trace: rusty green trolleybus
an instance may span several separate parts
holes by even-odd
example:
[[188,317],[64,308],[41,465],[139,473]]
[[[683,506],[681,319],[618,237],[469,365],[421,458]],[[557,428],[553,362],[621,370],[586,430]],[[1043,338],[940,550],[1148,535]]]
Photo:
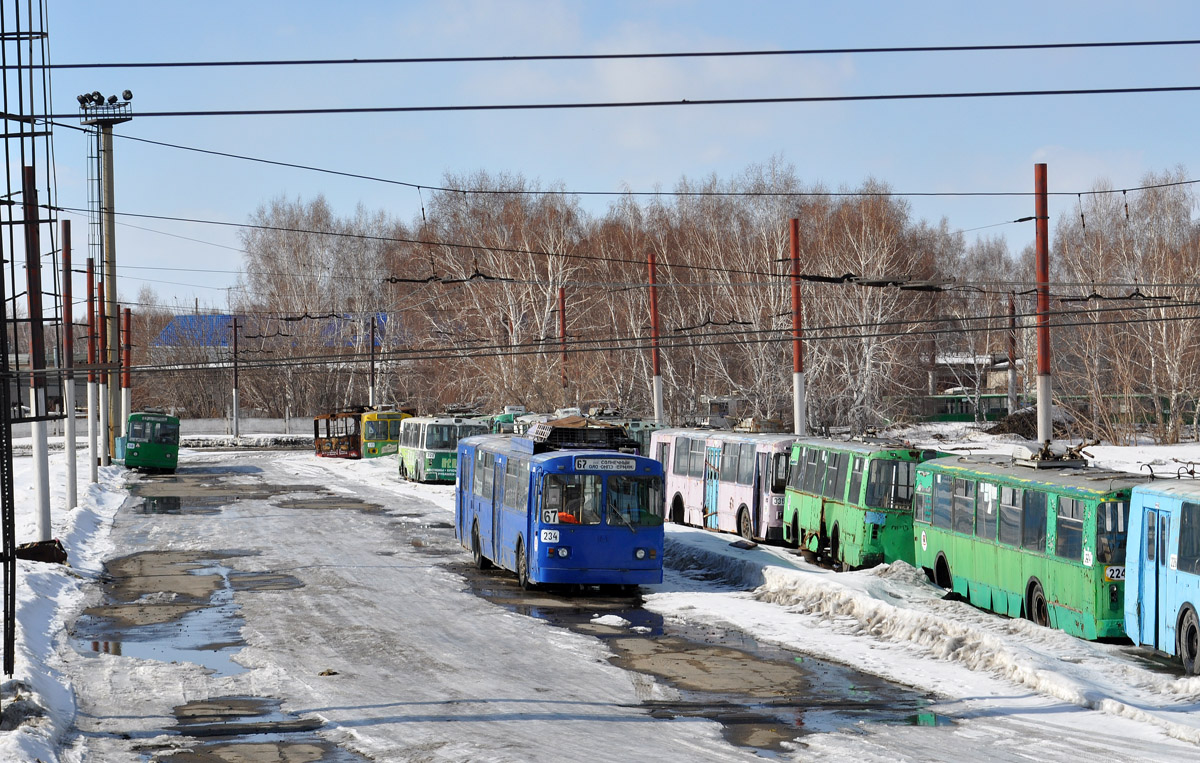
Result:
[[975,455],[934,459],[918,466],[914,502],[914,551],[917,562],[937,585],[962,595],[975,606],[1013,617],[1021,617],[1089,640],[1124,637],[1125,564],[1130,495],[1134,487],[1151,478],[1087,466],[1083,459],[1038,461],[1001,456]]
[[942,454],[936,451],[913,448],[897,441],[844,441],[829,439],[803,439],[792,445],[783,515],[784,541],[797,546],[810,560],[818,558],[846,569],[866,567],[901,560],[912,563],[912,501],[915,464]]

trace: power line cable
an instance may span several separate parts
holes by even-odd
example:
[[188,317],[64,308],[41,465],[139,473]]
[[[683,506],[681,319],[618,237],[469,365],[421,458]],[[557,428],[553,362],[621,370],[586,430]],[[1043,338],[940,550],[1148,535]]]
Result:
[[[693,99],[544,103],[480,104],[356,107],[303,107],[279,109],[246,109],[157,111],[137,112],[137,118],[182,117],[279,116],[348,114],[427,113],[502,111],[590,110],[620,108],[643,108],[695,106],[764,105],[961,99],[1085,95],[1148,94],[1200,91],[1198,86],[1173,86],[1072,89],[985,91],[849,95],[837,96],[794,96]],[[32,117],[38,120],[56,120],[77,118],[80,114],[43,114]]]
[[949,52],[977,52],[1148,47],[1185,46],[1200,44],[1200,40],[1153,40],[1149,41],[1126,41],[935,46],[902,46],[807,49],[706,51],[642,53],[550,54],[329,59],[228,60],[224,61],[136,62],[78,63],[51,64],[44,67],[50,69],[167,68],[293,66],[472,63],[559,61],[634,60],[659,59],[756,57]]

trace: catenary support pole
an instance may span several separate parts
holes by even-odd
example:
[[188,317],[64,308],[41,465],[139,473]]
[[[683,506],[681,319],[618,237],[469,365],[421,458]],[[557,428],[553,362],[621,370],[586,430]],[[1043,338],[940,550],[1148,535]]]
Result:
[[376,315],[371,315],[370,340],[370,356],[368,406],[373,409],[376,407],[376,389],[375,356],[376,328]]
[[789,228],[791,271],[791,287],[793,307],[792,322],[794,418],[794,433],[798,435],[806,435],[806,392],[802,334],[802,309],[799,273],[799,222],[797,218],[791,218]]
[[570,406],[570,399],[568,391],[567,356],[566,311],[565,288],[560,286],[558,290],[559,329],[561,344],[561,379],[564,396],[564,407]]
[[46,418],[48,414],[46,392],[47,370],[43,316],[39,213],[35,172],[33,166],[24,166],[23,171],[22,207],[25,247],[25,265],[27,280],[27,304],[28,308],[31,376],[30,415],[33,419],[31,426],[37,508],[37,525],[38,541],[48,541],[51,537],[51,523]]
[[74,340],[71,237],[71,225],[69,220],[63,220],[60,225],[61,229],[62,266],[63,272],[62,301],[64,360],[63,391],[65,422],[65,447],[67,472],[66,479],[66,507],[69,511],[77,506],[77,476],[75,379],[74,370]]
[[122,346],[122,355],[121,388],[122,410],[121,429],[122,437],[128,438],[128,420],[132,410],[131,372],[130,371],[132,342],[131,341],[131,309],[127,307],[123,310],[122,335],[123,339]]
[[1009,323],[1009,330],[1007,340],[1008,377],[1007,396],[1007,408],[1010,415],[1016,412],[1018,407],[1017,392],[1017,380],[1016,343],[1017,335],[1015,309],[1015,296],[1011,292],[1008,299]]
[[89,479],[91,484],[98,483],[98,467],[101,459],[98,450],[98,409],[97,378],[95,368],[97,356],[97,324],[95,310],[95,262],[90,256],[87,260],[87,357],[88,369],[87,392],[87,412]]
[[[110,466],[110,411],[108,389],[108,373],[105,360],[100,363],[101,367],[97,374],[98,382],[99,414],[100,466]],[[108,343],[106,312],[104,294],[104,278],[97,280],[97,322],[99,329],[99,340],[97,346],[98,361],[104,357]]]
[[239,401],[238,397],[239,391],[238,343],[238,320],[236,314],[232,319],[233,341],[233,379],[232,402],[232,433],[235,440],[239,437]]
[[1039,163],[1035,165],[1036,292],[1037,296],[1036,336],[1037,344],[1037,434],[1039,443],[1048,443],[1053,438],[1052,421],[1052,386],[1049,320],[1049,286],[1047,164]]
[[651,246],[648,253],[650,325],[651,327],[653,392],[654,417],[656,424],[664,424],[664,403],[663,388],[660,364],[659,323],[656,276],[656,257],[655,248]]

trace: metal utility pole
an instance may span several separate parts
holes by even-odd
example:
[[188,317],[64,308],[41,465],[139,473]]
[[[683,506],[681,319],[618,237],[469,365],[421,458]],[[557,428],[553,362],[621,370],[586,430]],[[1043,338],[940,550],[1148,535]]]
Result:
[[1016,412],[1018,404],[1017,395],[1016,341],[1017,337],[1015,310],[1015,298],[1011,292],[1008,299],[1009,323],[1009,331],[1007,344],[1008,376],[1007,399],[1008,412],[1010,416]]
[[90,257],[87,260],[87,355],[88,373],[87,390],[89,475],[90,483],[95,485],[98,481],[98,468],[100,460],[97,444],[98,437],[97,378],[95,367],[97,359],[97,325],[95,309],[96,283],[95,285],[94,259]]
[[368,403],[370,408],[374,409],[376,406],[376,384],[375,361],[376,321],[376,316],[372,314],[370,328],[370,356],[369,379],[369,388]]
[[1047,165],[1039,162],[1035,167],[1036,289],[1037,296],[1036,327],[1038,375],[1037,380],[1037,435],[1039,444],[1047,444],[1053,439],[1052,420],[1052,387],[1049,321],[1048,211],[1047,176]]
[[[100,462],[100,466],[110,466],[110,435],[110,416],[111,410],[106,402],[108,395],[108,375],[103,368],[98,371],[98,379]],[[96,288],[97,312],[97,319],[99,338],[97,345],[97,361],[102,356],[103,348],[107,346],[107,327],[103,279],[98,279]]]
[[570,400],[568,391],[567,358],[566,315],[565,287],[559,286],[558,291],[559,325],[561,344],[561,373],[562,387],[564,391],[564,406],[570,406]]
[[129,434],[128,429],[128,422],[129,416],[132,412],[131,399],[131,375],[130,371],[131,361],[131,308],[124,308],[123,319],[123,359],[121,373],[121,397],[122,403],[121,436],[127,438]]
[[660,424],[664,423],[664,401],[662,379],[660,367],[659,320],[656,279],[656,254],[653,246],[650,246],[648,254],[649,291],[651,330],[654,418],[656,423]]
[[793,307],[792,325],[794,409],[794,433],[798,435],[806,435],[806,387],[802,336],[802,310],[800,286],[799,249],[799,227],[797,218],[791,218],[789,227],[791,270],[791,287]]
[[31,380],[30,412],[33,446],[35,484],[38,509],[37,529],[39,541],[49,541],[51,537],[51,522],[46,421],[48,416],[46,390],[47,372],[43,315],[39,213],[35,173],[33,166],[25,166],[23,170],[22,204],[23,210],[29,324]]
[[232,319],[233,342],[233,378],[232,401],[232,434],[236,440],[239,436],[239,401],[238,397],[239,383],[238,350],[238,320],[236,314]]
[[66,507],[69,511],[77,506],[77,470],[74,361],[74,338],[72,274],[71,265],[71,227],[69,219],[61,222],[61,237],[63,282],[62,301],[63,305],[64,357],[63,391],[65,422],[65,449],[67,461],[66,496]]
[[112,127],[116,124],[132,120],[131,106],[132,92],[126,89],[120,98],[114,94],[106,98],[98,91],[78,96],[82,124],[96,127],[100,148],[99,152],[101,191],[99,201],[104,254],[103,277],[106,288],[107,318],[111,323],[106,329],[107,342],[104,347],[108,393],[105,405],[109,414],[102,433],[110,450],[115,447],[115,429],[113,419],[120,409],[117,373],[119,366],[117,286],[116,281],[115,190],[113,163]]

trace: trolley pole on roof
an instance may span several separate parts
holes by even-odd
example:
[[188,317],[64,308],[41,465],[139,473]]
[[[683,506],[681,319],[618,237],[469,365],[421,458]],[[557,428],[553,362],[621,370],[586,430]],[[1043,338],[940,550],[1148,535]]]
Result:
[[30,346],[31,386],[30,407],[36,492],[38,507],[37,531],[39,541],[51,540],[51,523],[46,422],[47,414],[46,382],[47,372],[43,318],[39,213],[34,166],[24,166],[23,170],[22,209],[24,228],[28,307],[30,326],[29,334]]
[[64,341],[64,358],[63,391],[65,422],[65,447],[67,462],[66,495],[66,506],[69,511],[77,506],[77,472],[75,398],[74,363],[74,339],[72,275],[71,264],[71,226],[69,220],[62,220],[61,224],[63,284],[62,288]]
[[650,246],[648,254],[649,288],[649,299],[651,331],[654,418],[656,423],[662,424],[664,420],[663,410],[664,406],[663,387],[660,366],[659,328],[659,320],[656,279],[656,254],[653,246]]
[[88,366],[87,401],[89,476],[91,484],[96,484],[98,480],[99,453],[97,447],[98,434],[97,429],[97,390],[95,366],[96,362],[96,329],[94,261],[93,257],[87,257],[87,361]]
[[131,387],[131,374],[130,370],[131,362],[131,308],[125,307],[123,313],[123,356],[121,374],[121,393],[122,407],[121,430],[122,437],[128,437],[128,422],[129,416],[132,412]]
[[797,218],[791,218],[789,228],[791,271],[791,287],[793,307],[792,324],[794,408],[794,433],[803,436],[806,432],[806,394],[802,331],[802,310],[799,273],[799,227]]
[[1052,387],[1049,321],[1048,210],[1047,187],[1047,164],[1038,162],[1035,166],[1036,291],[1037,295],[1037,361],[1038,365],[1037,388],[1037,434],[1039,443],[1049,443],[1052,439]]

